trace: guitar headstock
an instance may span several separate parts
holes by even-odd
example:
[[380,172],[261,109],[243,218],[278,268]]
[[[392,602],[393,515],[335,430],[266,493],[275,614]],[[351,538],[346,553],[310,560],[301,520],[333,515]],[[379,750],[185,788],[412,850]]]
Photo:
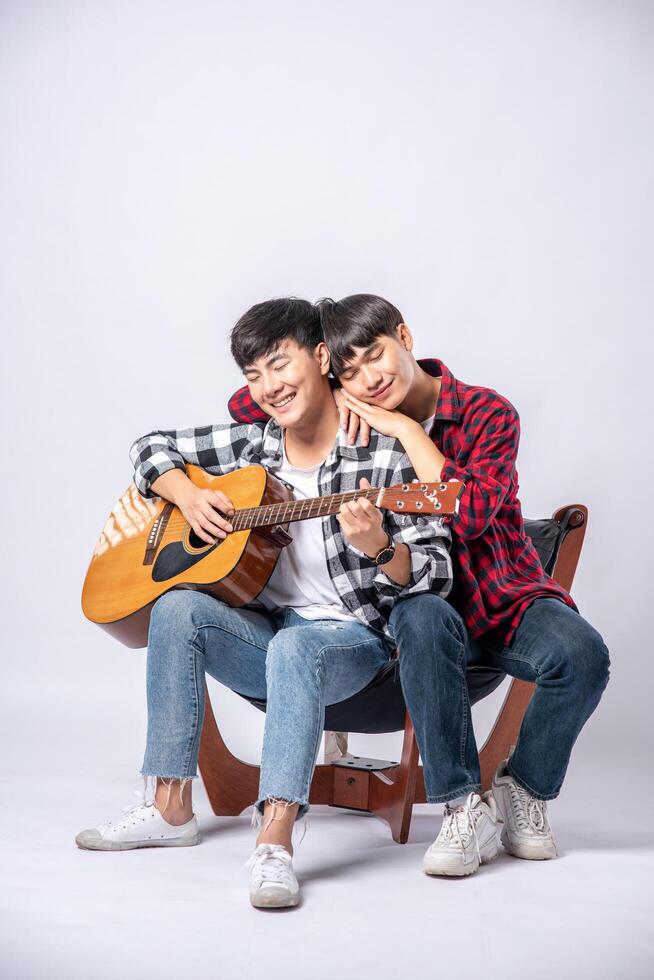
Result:
[[398,513],[450,515],[458,513],[459,499],[466,486],[461,481],[451,480],[438,483],[427,483],[413,482],[409,484],[397,485],[383,490],[380,495],[378,506]]

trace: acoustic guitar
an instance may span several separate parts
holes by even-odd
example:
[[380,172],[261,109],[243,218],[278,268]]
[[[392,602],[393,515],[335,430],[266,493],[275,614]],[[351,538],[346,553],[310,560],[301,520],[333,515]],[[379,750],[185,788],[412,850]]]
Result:
[[380,508],[406,514],[455,514],[464,485],[458,481],[422,484],[416,482],[388,488],[371,488],[307,499],[296,499],[291,489],[261,466],[250,466],[216,477],[199,467],[188,464],[185,473],[196,486],[223,492],[232,502],[236,512],[229,518],[234,530],[223,539],[209,544],[197,536],[176,506],[160,498],[144,498],[132,483],[114,506],[94,550],[83,587],[82,608],[85,616],[132,649],[146,646],[151,608],[157,599],[172,588],[193,589],[208,593],[234,607],[252,602],[266,586],[282,548],[292,540],[286,528],[291,522],[337,514],[343,502],[366,498]]

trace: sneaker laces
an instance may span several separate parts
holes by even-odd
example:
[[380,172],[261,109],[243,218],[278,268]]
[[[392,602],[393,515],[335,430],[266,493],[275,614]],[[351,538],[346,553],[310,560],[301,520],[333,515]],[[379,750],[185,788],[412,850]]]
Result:
[[482,800],[477,794],[470,794],[464,803],[452,809],[446,802],[444,813],[444,819],[437,841],[444,843],[455,842],[463,850],[472,837],[474,841],[477,857],[481,861],[479,842],[476,827],[476,821],[473,808]]
[[258,865],[257,869],[259,881],[257,885],[270,884],[280,884],[287,888],[291,888],[291,856],[282,845],[272,844],[263,844],[258,846],[245,865],[248,870],[252,870]]
[[518,828],[523,831],[530,831],[536,834],[545,835],[550,833],[547,817],[546,802],[533,797],[521,786],[511,779],[509,786],[511,800]]
[[[127,820],[136,818],[138,809],[149,808],[155,805],[154,800],[148,801],[146,800],[144,791],[134,790],[133,793],[139,798],[138,802],[122,807],[121,812],[125,815],[117,820],[113,819],[109,819],[98,826],[98,830],[103,833],[112,828],[116,828],[120,825],[125,823]],[[138,818],[142,820],[146,820],[145,815]]]

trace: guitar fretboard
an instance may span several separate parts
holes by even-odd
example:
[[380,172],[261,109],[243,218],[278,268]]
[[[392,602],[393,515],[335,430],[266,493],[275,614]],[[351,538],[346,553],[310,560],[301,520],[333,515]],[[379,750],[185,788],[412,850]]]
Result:
[[228,518],[235,531],[286,523],[335,514],[339,511],[342,503],[364,498],[375,502],[380,494],[380,488],[370,488],[366,490],[357,490],[314,498],[292,500],[250,508],[237,509],[233,518]]

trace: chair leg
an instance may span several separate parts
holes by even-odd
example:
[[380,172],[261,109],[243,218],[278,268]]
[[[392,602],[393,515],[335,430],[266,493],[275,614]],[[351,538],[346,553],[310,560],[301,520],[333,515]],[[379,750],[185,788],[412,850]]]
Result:
[[201,775],[214,813],[220,816],[231,816],[238,815],[258,799],[259,767],[241,761],[230,752],[222,738],[213,713],[208,691],[205,698],[205,714],[199,753],[199,766]]
[[[208,690],[205,697],[205,715],[199,753],[199,768],[213,812],[219,816],[238,816],[258,799],[260,772],[259,766],[243,762],[230,752],[222,737],[214,715]],[[310,802],[316,804],[331,804],[333,800],[334,767],[330,765],[317,765],[311,785]]]
[[[230,752],[221,736],[207,690],[205,698],[205,715],[199,754],[199,768],[213,812],[219,816],[237,816],[255,802],[258,796],[260,767],[241,761]],[[355,803],[353,807],[364,809],[380,817],[390,825],[393,839],[399,843],[407,843],[419,772],[418,760],[419,754],[412,723],[407,712],[406,718],[401,761],[397,767],[383,771],[381,779],[373,773],[361,773],[369,780],[366,806]],[[331,765],[316,765],[310,791],[310,803],[334,805],[335,772],[345,774]],[[394,781],[389,785],[385,778],[390,778]]]
[[398,843],[406,843],[409,833],[418,773],[418,763],[419,753],[411,720],[407,711],[406,717],[401,762],[396,768],[385,770],[382,775],[394,779],[390,785],[374,774],[370,773],[369,800],[369,810],[386,821],[390,826],[393,839]]
[[482,792],[490,789],[493,776],[499,764],[508,757],[517,740],[522,721],[535,687],[533,683],[517,679],[513,679],[510,687],[494,726],[479,754],[481,774]]

